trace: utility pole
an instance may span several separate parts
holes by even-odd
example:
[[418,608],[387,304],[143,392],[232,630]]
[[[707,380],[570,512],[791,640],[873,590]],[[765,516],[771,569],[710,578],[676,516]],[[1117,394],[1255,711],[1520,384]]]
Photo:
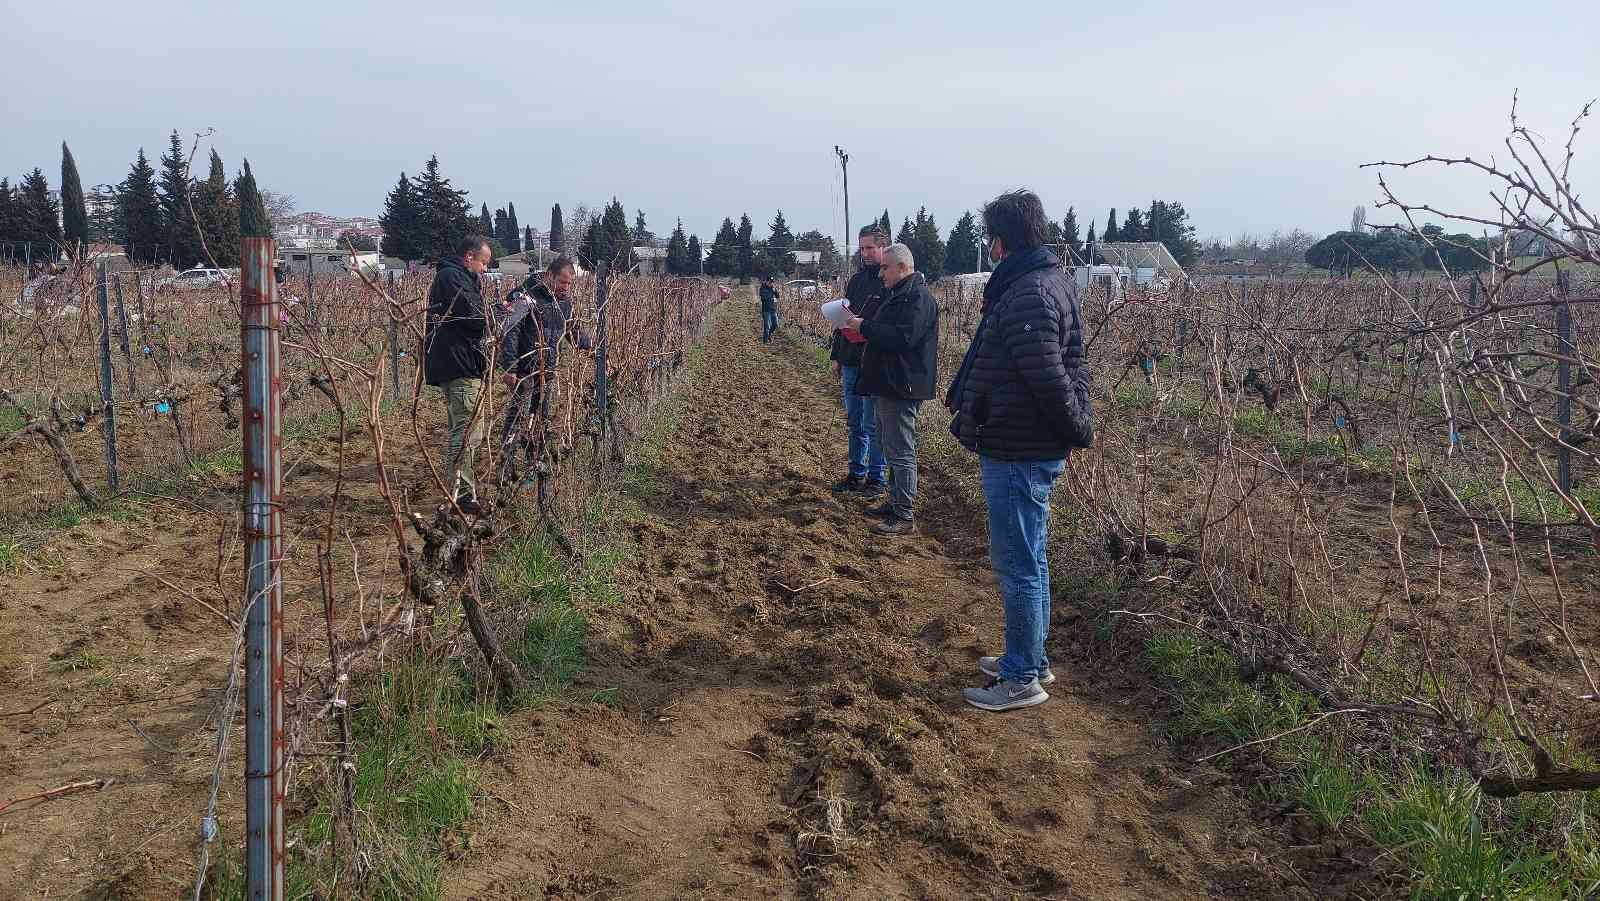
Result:
[[849,198],[848,193],[848,166],[849,155],[835,144],[835,152],[840,161],[843,178],[845,229],[844,242],[842,246],[846,257],[847,265],[852,253],[852,244],[850,238]]

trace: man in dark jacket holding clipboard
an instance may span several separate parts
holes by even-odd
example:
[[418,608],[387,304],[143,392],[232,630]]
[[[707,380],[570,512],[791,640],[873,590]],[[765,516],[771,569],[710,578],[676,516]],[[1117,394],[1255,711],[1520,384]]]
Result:
[[922,275],[916,272],[913,254],[905,244],[894,244],[883,251],[880,273],[885,292],[868,320],[856,315],[843,327],[856,330],[866,339],[855,387],[856,394],[873,397],[877,431],[890,470],[891,488],[888,500],[873,512],[884,516],[872,529],[879,534],[900,535],[912,533],[917,486],[916,431],[921,402],[934,397],[937,365],[938,307]]
[[1093,432],[1081,315],[1076,286],[1054,254],[1044,247],[1049,223],[1037,195],[1019,190],[999,197],[984,208],[984,226],[991,239],[990,257],[998,263],[985,287],[982,318],[959,372],[945,399],[954,416],[950,430],[964,447],[978,454],[988,513],[992,567],[1003,597],[1005,653],[981,658],[977,667],[990,680],[984,687],[964,690],[967,702],[986,711],[1002,711],[1032,706],[1049,700],[1043,686],[1054,681],[1045,649],[1051,613],[1047,544],[1050,492],[1071,450],[1092,446]]

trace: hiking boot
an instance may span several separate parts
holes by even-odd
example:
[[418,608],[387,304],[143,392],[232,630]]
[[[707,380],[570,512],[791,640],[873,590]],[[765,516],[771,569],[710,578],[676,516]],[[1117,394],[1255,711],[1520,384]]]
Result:
[[915,528],[913,520],[900,518],[891,513],[882,521],[873,525],[870,530],[878,534],[895,536],[908,535],[914,532]]
[[456,499],[456,504],[465,515],[476,516],[480,516],[485,512],[483,506],[479,503],[474,496],[458,496]]
[[963,690],[964,699],[973,706],[986,711],[1001,712],[1035,706],[1048,700],[1049,696],[1036,679],[1030,679],[1022,684],[996,678],[981,688],[968,688]]
[[848,475],[832,486],[831,490],[837,493],[857,493],[864,483],[862,477],[852,475]]
[[865,499],[876,499],[884,495],[887,489],[887,485],[885,481],[861,480],[851,493]]
[[[981,656],[978,662],[978,668],[981,673],[995,679],[1001,678],[998,665],[999,656]],[[1054,683],[1056,679],[1049,667],[1046,667],[1043,672],[1038,678],[1040,684],[1046,686]]]
[[886,501],[875,506],[870,507],[865,510],[866,516],[882,519],[893,516],[894,511],[891,503]]

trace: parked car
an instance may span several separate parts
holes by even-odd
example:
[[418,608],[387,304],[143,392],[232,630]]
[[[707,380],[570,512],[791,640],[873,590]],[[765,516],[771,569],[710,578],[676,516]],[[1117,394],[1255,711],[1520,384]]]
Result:
[[219,269],[200,267],[196,267],[179,273],[167,284],[177,290],[198,290],[215,287],[222,287],[228,285],[229,278],[227,273]]
[[794,279],[785,283],[784,290],[793,298],[806,298],[816,295],[819,289],[818,283],[814,280],[806,279]]

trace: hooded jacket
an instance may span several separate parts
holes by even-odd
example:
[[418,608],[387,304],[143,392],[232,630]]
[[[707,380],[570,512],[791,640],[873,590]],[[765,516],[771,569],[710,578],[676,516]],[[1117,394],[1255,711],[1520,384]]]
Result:
[[921,273],[912,273],[884,293],[871,318],[863,321],[860,330],[866,340],[855,388],[855,394],[906,400],[926,400],[934,397],[937,371],[938,307]]
[[483,344],[488,330],[478,276],[467,271],[459,259],[445,259],[438,264],[429,295],[424,358],[427,384],[439,386],[461,378],[482,379],[488,366]]
[[536,361],[542,358],[545,377],[553,376],[557,366],[559,345],[564,338],[577,344],[580,349],[589,349],[589,336],[572,322],[570,301],[555,296],[542,280],[536,277],[530,279],[519,292],[523,296],[514,300],[511,315],[500,344],[500,365],[503,370],[524,377],[534,374]]
[[1082,321],[1076,285],[1053,253],[1042,247],[1008,256],[994,271],[985,288],[982,319],[945,401],[955,411],[950,430],[965,448],[987,457],[1013,462],[1063,459],[1071,449],[1092,447],[1093,431],[1089,389],[1091,378],[1085,359]]

